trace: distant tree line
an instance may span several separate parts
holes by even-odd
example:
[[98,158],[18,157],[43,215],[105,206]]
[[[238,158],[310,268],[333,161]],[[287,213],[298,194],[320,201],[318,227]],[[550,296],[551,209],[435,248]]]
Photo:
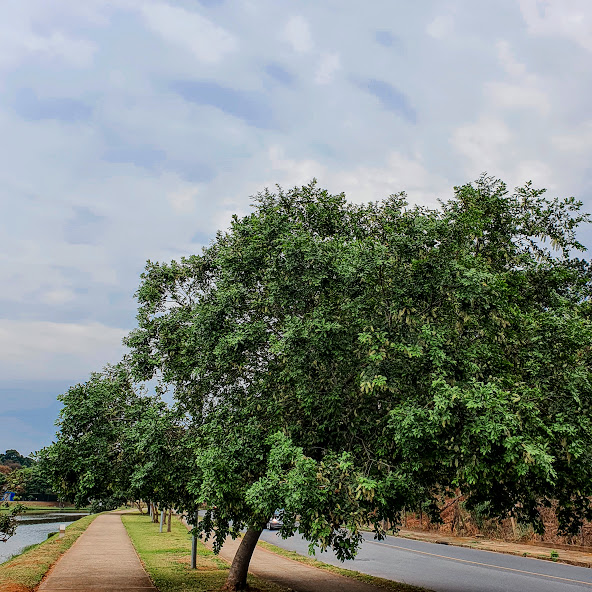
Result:
[[17,468],[27,467],[31,467],[35,462],[32,458],[22,456],[17,450],[11,449],[10,450],[6,450],[4,454],[0,454],[0,465],[5,466]]
[[54,491],[48,477],[33,458],[23,456],[13,448],[0,455],[0,499],[7,490],[16,493],[16,499],[30,501],[36,500],[41,501],[57,500],[57,495]]
[[[56,442],[39,453],[41,466],[59,492],[82,506],[92,500],[145,499],[164,509],[176,507],[193,517],[200,506],[207,509],[195,532],[214,538],[214,549],[246,529],[228,576],[228,590],[244,589],[250,558],[264,525],[276,509],[283,509],[283,537],[299,531],[312,547],[333,548],[340,559],[353,557],[361,541],[361,528],[370,524],[378,538],[384,535],[384,523],[399,524],[404,509],[420,508],[437,521],[442,500],[463,494],[467,508],[478,507],[490,517],[511,516],[542,528],[539,507],[556,503],[561,529],[575,532],[583,520],[592,518],[592,276],[575,231],[588,220],[576,199],[550,199],[530,184],[511,192],[498,180],[486,176],[455,189],[455,197],[434,209],[409,206],[403,193],[379,202],[358,205],[311,185],[256,195],[252,214],[237,218],[199,254],[166,264],[148,262],[138,292],[138,327],[125,339],[130,351],[122,363],[95,374],[59,397],[62,404]],[[140,384],[157,378],[158,394],[149,397]],[[176,403],[168,407],[159,395],[169,390]]]

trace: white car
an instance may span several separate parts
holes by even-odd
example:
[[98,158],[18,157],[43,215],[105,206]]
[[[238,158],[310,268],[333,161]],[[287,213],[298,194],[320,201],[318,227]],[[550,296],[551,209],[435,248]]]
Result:
[[270,530],[280,529],[283,525],[282,517],[283,513],[283,510],[276,510],[273,515],[267,523],[266,528]]

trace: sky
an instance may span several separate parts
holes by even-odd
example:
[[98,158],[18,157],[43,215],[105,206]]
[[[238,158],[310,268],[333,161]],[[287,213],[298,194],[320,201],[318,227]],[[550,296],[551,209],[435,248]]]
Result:
[[412,203],[432,206],[452,196],[454,186],[474,180],[485,171],[514,187],[530,180],[554,197],[576,196],[592,212],[592,3],[588,0],[418,0],[319,1],[255,0],[18,0],[3,2],[0,37],[0,452],[13,447],[25,455],[52,442],[59,407],[56,396],[123,355],[122,337],[135,326],[135,295],[146,260],[168,261],[202,251],[219,230],[227,229],[232,214],[248,214],[252,196],[266,187],[304,185],[316,176],[320,186],[359,202],[382,199],[404,189]]

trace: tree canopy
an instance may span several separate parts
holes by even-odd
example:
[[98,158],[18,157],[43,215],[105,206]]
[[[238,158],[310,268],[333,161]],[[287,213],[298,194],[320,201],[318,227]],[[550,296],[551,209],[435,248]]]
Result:
[[32,458],[21,455],[16,449],[10,449],[6,450],[4,454],[0,454],[0,464],[3,465],[17,466],[17,468],[24,467],[29,467],[33,466],[34,462]]
[[157,374],[174,387],[180,410],[192,419],[195,470],[186,484],[192,497],[212,507],[199,527],[220,546],[227,535],[248,529],[229,575],[229,588],[242,587],[250,555],[264,523],[276,508],[284,508],[284,536],[297,530],[314,545],[332,546],[341,558],[352,557],[360,541],[359,526],[370,523],[379,537],[383,518],[396,523],[403,507],[436,503],[452,489],[461,488],[471,504],[486,503],[491,515],[522,515],[540,528],[537,506],[559,500],[561,526],[571,530],[592,514],[590,343],[590,265],[571,253],[585,249],[576,238],[577,227],[588,220],[575,199],[550,199],[530,184],[510,194],[503,182],[484,176],[474,183],[455,188],[455,197],[434,210],[409,206],[403,193],[375,203],[356,205],[315,185],[257,194],[252,215],[234,219],[228,233],[220,232],[203,253],[166,264],[148,262],[139,291],[138,327],[127,339],[134,376],[145,381]]
[[40,471],[51,480],[57,492],[80,507],[91,504],[93,508],[107,509],[116,507],[125,500],[149,500],[164,508],[195,509],[195,503],[188,494],[186,484],[192,472],[192,458],[187,443],[191,433],[181,413],[165,404],[158,395],[147,396],[142,387],[135,384],[124,362],[114,366],[108,366],[101,372],[94,372],[88,381],[74,386],[57,398],[64,404],[57,422],[59,430],[56,441],[38,453]]

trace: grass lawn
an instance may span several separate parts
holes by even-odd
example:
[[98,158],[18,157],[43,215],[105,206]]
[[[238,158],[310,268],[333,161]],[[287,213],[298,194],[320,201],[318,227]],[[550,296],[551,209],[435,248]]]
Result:
[[60,538],[56,535],[41,543],[32,546],[23,553],[0,565],[0,590],[6,590],[12,592],[27,592],[33,590],[39,583],[48,570],[66,550],[70,548],[75,541],[95,518],[97,514],[81,518],[67,526],[64,537]]
[[[203,592],[221,589],[226,579],[229,565],[223,560],[215,555],[199,541],[197,547],[197,569],[191,570],[190,565],[191,539],[186,527],[177,520],[172,520],[172,532],[159,533],[159,524],[153,523],[147,515],[128,514],[122,516],[125,527],[145,567],[156,587],[162,592]],[[249,575],[250,590],[264,592],[281,592],[285,590],[274,584]]]

